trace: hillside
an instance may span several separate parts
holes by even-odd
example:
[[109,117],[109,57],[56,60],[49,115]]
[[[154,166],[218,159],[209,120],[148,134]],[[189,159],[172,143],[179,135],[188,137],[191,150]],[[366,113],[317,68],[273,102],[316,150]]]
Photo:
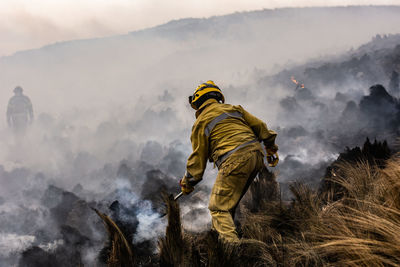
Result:
[[[166,234],[160,241],[160,266],[231,266],[235,265],[246,266],[396,266],[400,265],[399,250],[399,241],[396,234],[399,229],[399,205],[398,201],[399,177],[399,161],[397,156],[385,162],[386,167],[380,169],[376,165],[367,163],[366,158],[359,158],[358,163],[342,162],[336,164],[335,177],[328,178],[330,182],[336,186],[317,192],[299,183],[292,185],[293,199],[285,204],[276,199],[268,199],[266,194],[275,176],[261,176],[251,187],[241,208],[242,215],[238,222],[242,235],[242,240],[237,243],[227,243],[218,239],[213,231],[195,235],[182,228],[179,216],[179,206],[171,200],[167,200],[170,214]],[[342,193],[340,199],[334,198],[338,192]],[[137,254],[136,260],[140,259],[141,254]]]
[[[143,266],[158,265],[160,258],[166,265],[189,259],[194,263],[221,266],[242,260],[274,265],[379,265],[399,264],[397,242],[386,226],[398,227],[397,187],[398,167],[396,140],[400,134],[399,76],[399,7],[348,7],[344,8],[314,8],[263,10],[210,18],[178,20],[153,28],[113,37],[59,43],[0,59],[2,85],[0,93],[4,109],[15,85],[21,85],[33,103],[35,119],[23,139],[17,139],[10,128],[0,123],[0,249],[0,266],[26,266],[29,261],[35,266],[104,266],[113,243],[122,241],[125,245],[113,251],[124,255]],[[278,132],[280,162],[273,174],[268,171],[254,184],[241,208],[242,236],[252,240],[232,246],[221,243],[208,231],[210,218],[207,208],[209,195],[217,170],[208,165],[203,179],[191,196],[180,199],[180,208],[166,197],[161,198],[162,190],[175,195],[180,191],[178,183],[184,172],[187,158],[191,154],[190,130],[195,118],[187,99],[199,82],[212,78],[223,91],[227,104],[238,104],[267,123],[268,127]],[[165,211],[165,201],[170,207],[169,220],[159,218]],[[347,248],[346,244],[356,245],[362,243],[356,250]],[[212,251],[222,251],[223,257],[217,257]],[[114,221],[125,237],[116,232]],[[361,227],[355,229],[354,218]],[[372,228],[365,221],[374,221]],[[382,221],[372,215],[377,213]],[[338,220],[347,222],[339,225]]]
[[[323,175],[325,166],[345,147],[360,146],[362,141],[367,137],[387,140],[394,147],[400,132],[398,115],[400,111],[399,101],[400,89],[398,74],[400,73],[400,35],[394,35],[382,36],[378,35],[369,42],[357,48],[342,54],[338,54],[334,57],[317,60],[287,68],[274,75],[260,75],[257,83],[256,88],[274,88],[279,92],[279,96],[268,101],[271,97],[268,92],[262,91],[257,95],[271,105],[277,114],[276,123],[280,128],[281,152],[286,156],[279,168],[282,176],[281,181],[309,180],[311,184],[318,184],[318,177]],[[290,78],[295,78],[299,84],[294,83]]]
[[144,92],[136,93],[133,88],[142,88],[152,92],[162,84],[181,92],[201,79],[212,78],[226,82],[241,82],[248,77],[242,73],[247,73],[255,68],[278,72],[279,67],[289,62],[302,62],[307,59],[344,51],[362,44],[377,34],[398,33],[400,7],[360,6],[362,7],[312,8],[293,8],[237,13],[224,16],[199,19],[186,19],[174,21],[156,27],[119,36],[85,40],[80,40],[58,43],[34,50],[19,52],[12,56],[0,59],[0,70],[3,75],[0,95],[4,100],[16,83],[26,87],[42,110],[50,108],[49,104],[41,100],[45,94],[53,98],[51,109],[70,108],[72,102],[79,106],[92,102],[100,105],[107,99],[122,103],[127,97],[134,101]]

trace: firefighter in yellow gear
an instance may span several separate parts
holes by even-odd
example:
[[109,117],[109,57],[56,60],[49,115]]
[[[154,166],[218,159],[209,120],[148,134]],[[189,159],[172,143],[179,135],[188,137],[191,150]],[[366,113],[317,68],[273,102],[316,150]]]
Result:
[[193,95],[189,97],[189,102],[196,111],[196,120],[192,128],[191,139],[193,151],[188,159],[185,176],[179,181],[183,194],[189,194],[193,191],[196,184],[201,181],[206,167],[207,159],[218,167],[218,174],[211,193],[209,208],[212,218],[212,228],[218,232],[220,236],[229,241],[239,241],[234,222],[234,216],[236,207],[260,169],[264,167],[264,153],[260,141],[264,144],[267,154],[267,159],[270,166],[276,166],[279,159],[277,153],[278,147],[275,143],[276,132],[268,129],[265,123],[248,112],[240,106],[224,104],[225,98],[218,86],[212,80],[198,86]]

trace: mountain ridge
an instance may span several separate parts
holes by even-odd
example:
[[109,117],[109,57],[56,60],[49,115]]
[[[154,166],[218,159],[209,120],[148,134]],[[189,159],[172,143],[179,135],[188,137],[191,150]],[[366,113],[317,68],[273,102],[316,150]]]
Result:
[[[118,101],[127,101],[125,95],[129,95],[134,99],[164,84],[183,92],[183,88],[191,87],[201,79],[212,79],[229,83],[246,83],[252,77],[243,73],[251,74],[255,67],[268,73],[276,73],[289,64],[299,64],[315,58],[347,52],[352,47],[357,47],[371,40],[371,36],[399,33],[398,26],[400,22],[400,6],[364,7],[312,8],[263,10],[199,19],[185,19],[171,22],[159,26],[129,34],[100,38],[61,42],[38,49],[20,52],[0,60],[0,72],[3,73],[1,97],[7,99],[9,89],[19,85],[28,89],[38,105],[48,108],[48,104],[40,95],[51,95],[55,109],[65,106],[67,110],[72,102],[78,106],[96,102],[100,105],[107,102],[111,96]],[[131,88],[142,88],[139,94]]]
[[[110,39],[136,37],[154,35],[158,34],[163,37],[167,37],[172,32],[177,31],[198,29],[202,27],[204,23],[222,23],[228,21],[232,22],[236,19],[244,20],[247,19],[266,19],[268,15],[277,17],[280,15],[288,15],[292,12],[296,13],[300,12],[323,11],[330,10],[334,11],[341,10],[345,10],[349,11],[355,9],[359,10],[366,9],[397,9],[400,13],[400,5],[363,5],[359,6],[344,6],[322,7],[292,7],[246,11],[241,11],[223,15],[215,15],[201,18],[191,17],[171,20],[165,23],[129,32],[125,34],[119,34],[102,37],[98,37],[78,39],[59,41],[36,48],[29,49],[18,51],[10,55],[0,57],[0,60],[18,55],[24,53],[35,52],[33,51],[44,49],[44,50],[55,47],[61,47],[66,45],[79,43],[81,44],[94,43],[98,41],[106,41]],[[196,26],[188,29],[184,27]]]

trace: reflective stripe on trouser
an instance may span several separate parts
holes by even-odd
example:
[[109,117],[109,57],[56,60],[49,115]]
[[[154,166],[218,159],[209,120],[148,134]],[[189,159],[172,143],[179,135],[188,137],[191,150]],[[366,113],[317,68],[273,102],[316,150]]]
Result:
[[254,150],[254,146],[252,149],[244,148],[231,155],[220,167],[211,195],[209,204],[209,208],[212,218],[212,228],[219,232],[220,236],[230,241],[237,241],[238,237],[234,221],[234,215],[236,207],[260,169],[264,166],[262,150]]

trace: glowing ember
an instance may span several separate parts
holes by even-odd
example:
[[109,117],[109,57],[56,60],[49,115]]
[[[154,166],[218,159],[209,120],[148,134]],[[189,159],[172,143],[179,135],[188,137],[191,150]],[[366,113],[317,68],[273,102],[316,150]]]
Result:
[[304,88],[304,84],[302,84],[293,77],[295,76],[291,76],[291,78],[290,78],[292,82],[296,84],[297,85],[296,88],[297,90],[299,87]]

